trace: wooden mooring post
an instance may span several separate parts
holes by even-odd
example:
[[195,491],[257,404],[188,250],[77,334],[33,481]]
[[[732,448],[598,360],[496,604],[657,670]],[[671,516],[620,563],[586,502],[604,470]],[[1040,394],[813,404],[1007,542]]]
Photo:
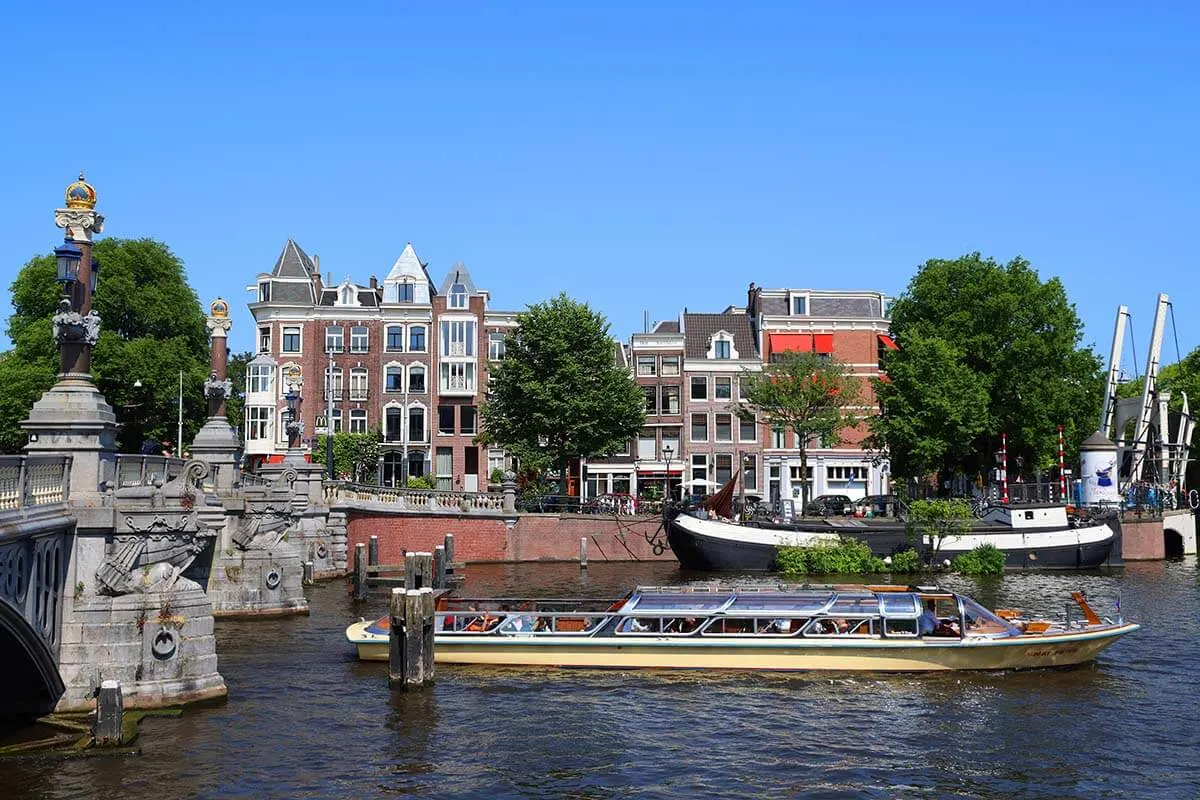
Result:
[[304,561],[302,565],[302,585],[309,586],[314,584],[314,562],[310,560],[308,561]]
[[588,542],[587,537],[581,537],[579,551],[579,561],[581,569],[586,569],[588,565]]
[[446,589],[447,562],[444,545],[437,545],[434,550],[432,565],[432,587],[435,589]]
[[398,587],[393,589],[390,602],[389,688],[406,690],[432,684],[434,677],[434,631],[435,607],[432,587],[426,586],[420,589],[405,590]]
[[122,744],[123,730],[123,696],[120,682],[113,680],[104,680],[97,693],[95,718],[93,726],[93,739],[98,746],[116,746]]
[[433,554],[426,552],[410,552],[405,554],[405,590],[418,590],[424,588],[433,588]]
[[376,534],[369,537],[368,552],[368,565],[373,566],[377,566],[380,564],[379,555],[379,538]]
[[362,543],[355,544],[354,579],[353,596],[355,600],[365,600],[367,596],[367,567],[366,546]]

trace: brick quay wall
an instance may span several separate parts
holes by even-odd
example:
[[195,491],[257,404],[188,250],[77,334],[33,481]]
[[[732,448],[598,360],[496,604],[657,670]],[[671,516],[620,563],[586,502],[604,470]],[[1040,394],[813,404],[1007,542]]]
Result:
[[[387,564],[401,563],[405,551],[431,551],[443,542],[446,534],[455,534],[455,560],[462,562],[503,562],[578,561],[581,538],[588,539],[587,553],[589,561],[674,561],[674,555],[667,547],[661,516],[636,517],[628,516],[524,513],[510,515],[474,511],[460,514],[399,510],[384,504],[368,502],[352,502],[334,507],[347,514],[347,544],[351,554],[358,543],[366,544],[372,535],[379,536],[380,562]],[[657,554],[651,542],[656,533],[664,549]]]

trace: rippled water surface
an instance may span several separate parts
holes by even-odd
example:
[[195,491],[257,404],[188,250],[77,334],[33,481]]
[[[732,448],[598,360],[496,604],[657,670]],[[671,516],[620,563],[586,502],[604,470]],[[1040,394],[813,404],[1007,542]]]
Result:
[[[951,578],[945,583],[989,604],[1062,615],[1071,590],[1082,587],[1107,611],[1119,594],[1124,615],[1145,625],[1087,667],[1067,671],[909,676],[790,675],[440,668],[430,690],[392,694],[386,687],[386,664],[359,664],[342,633],[347,622],[385,610],[383,593],[355,608],[340,581],[314,588],[310,618],[218,623],[220,666],[231,692],[226,705],[144,722],[141,756],[57,761],[0,762],[0,796],[39,798],[310,797],[566,797],[570,798],[779,797],[1121,797],[1194,798],[1200,795],[1200,724],[1195,675],[1200,662],[1200,589],[1195,558],[1183,561],[1135,564],[1107,573],[1010,575],[984,581]],[[573,565],[472,566],[465,591],[472,594],[617,595],[635,583],[676,583],[689,580],[671,564],[595,565],[583,573]]]

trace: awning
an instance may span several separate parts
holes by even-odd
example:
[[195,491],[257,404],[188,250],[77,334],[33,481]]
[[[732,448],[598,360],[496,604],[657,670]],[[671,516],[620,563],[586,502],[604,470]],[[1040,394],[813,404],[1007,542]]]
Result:
[[827,334],[813,334],[813,352],[820,354],[832,354],[833,350],[833,334],[825,333]]
[[768,344],[769,355],[786,352],[812,352],[812,334],[770,334]]
[[898,346],[890,336],[885,334],[878,334],[878,341],[888,349],[893,350],[899,350]]

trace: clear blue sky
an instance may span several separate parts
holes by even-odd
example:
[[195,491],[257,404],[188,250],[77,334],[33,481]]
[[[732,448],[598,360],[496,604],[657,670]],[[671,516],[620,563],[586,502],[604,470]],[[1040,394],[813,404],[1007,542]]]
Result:
[[[6,285],[26,260],[60,242],[51,217],[66,183],[82,168],[97,188],[109,236],[161,238],[180,256],[202,301],[224,294],[237,310],[232,344],[240,351],[253,343],[244,289],[292,236],[338,278],[383,275],[409,240],[438,281],[461,259],[500,309],[520,309],[563,290],[603,311],[621,339],[641,328],[643,310],[655,320],[744,301],[746,285],[902,291],[921,261],[979,250],[1004,261],[1021,253],[1045,276],[1061,276],[1086,325],[1086,339],[1106,354],[1117,304],[1130,304],[1141,365],[1157,291],[1172,294],[1182,353],[1200,344],[1200,282],[1196,282],[1200,58],[1200,7],[1187,3],[1074,2],[970,3],[608,3],[572,8],[533,2],[133,4],[8,8],[0,40],[3,188],[0,198],[0,260]],[[1163,361],[1176,360],[1174,337],[1168,326]]]

